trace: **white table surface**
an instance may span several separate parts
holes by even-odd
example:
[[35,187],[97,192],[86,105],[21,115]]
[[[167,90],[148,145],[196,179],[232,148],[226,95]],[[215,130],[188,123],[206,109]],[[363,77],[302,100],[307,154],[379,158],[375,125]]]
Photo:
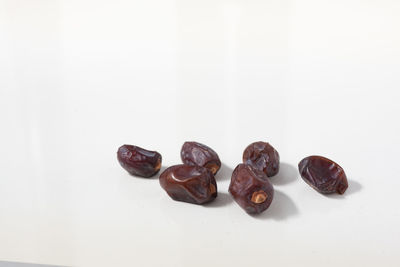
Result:
[[[400,266],[399,152],[400,148],[400,6],[399,1],[382,0],[360,1],[352,0],[234,1],[212,0],[86,1],[78,0],[0,0],[0,260],[74,266],[232,266]],[[224,164],[217,178],[219,196],[212,204],[201,206],[172,201],[160,187],[157,177],[150,179],[132,177],[119,166],[115,156],[119,146],[128,143],[159,151],[163,157],[163,168],[180,162],[180,147],[188,139],[207,144],[218,152]],[[268,141],[280,152],[282,162],[280,175],[272,179],[275,189],[275,198],[270,208],[259,217],[248,216],[231,198],[227,191],[232,170],[240,162],[243,150],[249,143],[260,140]],[[302,158],[313,154],[323,155],[337,161],[345,170],[349,179],[349,188],[343,196],[326,196],[319,194],[301,180],[296,165]]]

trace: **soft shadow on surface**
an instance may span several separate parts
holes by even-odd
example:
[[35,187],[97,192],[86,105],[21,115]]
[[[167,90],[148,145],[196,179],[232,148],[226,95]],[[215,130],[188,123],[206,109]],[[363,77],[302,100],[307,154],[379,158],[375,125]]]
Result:
[[358,182],[354,180],[348,180],[348,188],[344,194],[345,195],[351,195],[358,192],[362,190],[362,185]]
[[267,210],[260,214],[256,215],[252,215],[255,219],[268,220],[272,219],[273,220],[286,220],[290,217],[296,216],[298,214],[298,210],[297,207],[292,199],[288,196],[282,192],[275,190],[274,194],[274,198],[270,206]]
[[296,167],[287,163],[282,162],[280,165],[278,174],[270,178],[270,182],[271,181],[273,185],[282,185],[287,184],[293,182],[298,178],[299,174],[299,173]]
[[230,194],[223,192],[218,192],[218,194],[217,198],[213,201],[209,203],[205,204],[204,203],[204,207],[223,207],[232,204],[233,200]]
[[233,169],[225,164],[226,163],[222,163],[220,169],[216,175],[216,179],[218,183],[218,181],[230,180],[232,175]]
[[361,191],[362,189],[362,185],[358,182],[357,181],[348,179],[348,187],[344,194],[342,195],[336,193],[330,194],[323,194],[325,197],[335,199],[340,199],[345,198],[354,194]]

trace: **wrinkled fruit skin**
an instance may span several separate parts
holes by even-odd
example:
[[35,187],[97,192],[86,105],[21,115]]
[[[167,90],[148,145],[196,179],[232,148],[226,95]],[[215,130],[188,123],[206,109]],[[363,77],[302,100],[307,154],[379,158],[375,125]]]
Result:
[[255,169],[249,165],[245,164],[239,164],[233,172],[229,188],[230,193],[234,199],[247,213],[252,214],[258,214],[266,210],[270,205],[273,199],[274,193],[274,189],[267,176],[262,172]]
[[189,165],[195,165],[204,167],[210,170],[215,175],[221,167],[221,162],[217,154],[214,150],[207,146],[200,143],[194,142],[185,142],[182,147],[181,152],[181,158],[183,163]]
[[193,166],[181,164],[169,167],[161,174],[159,179],[161,187],[165,190],[170,197],[174,200],[196,204],[203,204],[214,200],[217,196],[217,185],[214,176],[210,170],[200,166]]
[[268,143],[259,141],[261,142],[255,142],[251,144],[244,150],[243,157],[243,163],[250,165],[255,168],[265,173],[269,177],[276,175],[279,171],[279,166],[280,160],[279,153]]
[[343,194],[346,190],[348,186],[348,183],[346,175],[343,169],[336,163],[329,159],[319,156],[310,156],[303,159],[298,165],[299,170],[300,174],[304,181],[317,191],[323,194],[327,194],[334,193]]
[[122,167],[132,175],[137,176],[146,177],[146,178],[154,176],[161,168],[162,158],[160,154],[155,151],[151,151],[141,148],[137,146],[129,145],[123,145],[118,149],[117,156],[119,162]]

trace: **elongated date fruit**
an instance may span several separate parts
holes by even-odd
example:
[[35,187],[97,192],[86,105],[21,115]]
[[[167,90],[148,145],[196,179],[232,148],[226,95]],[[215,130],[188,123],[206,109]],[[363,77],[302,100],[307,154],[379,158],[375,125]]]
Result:
[[214,200],[217,196],[217,185],[214,176],[211,171],[206,168],[199,166],[193,166],[182,164],[169,167],[161,174],[159,179],[161,187],[165,190],[170,197],[174,200],[196,204],[203,204]]
[[334,193],[343,194],[348,187],[348,183],[346,175],[342,167],[341,167],[336,163],[331,160],[321,156],[310,156],[303,159],[298,165],[299,171],[301,176],[304,181],[317,191],[323,194],[327,194]]
[[146,177],[146,178],[154,176],[161,168],[162,158],[161,154],[155,151],[150,151],[137,146],[129,145],[123,145],[118,149],[117,156],[119,162],[122,167],[132,175],[137,176]]
[[247,164],[239,164],[233,172],[229,188],[230,193],[234,199],[247,213],[252,214],[258,214],[266,210],[270,205],[273,199],[274,193],[274,189],[267,176],[262,172],[258,170]]
[[269,177],[276,175],[279,171],[280,158],[279,154],[275,148],[266,142],[258,141],[260,142],[255,142],[251,144],[244,150],[243,157],[243,163],[248,164],[257,169],[265,173]]
[[183,163],[189,165],[195,165],[204,167],[210,170],[215,175],[221,167],[221,162],[218,155],[214,150],[207,146],[203,144],[196,142],[185,142],[182,147],[181,152],[181,158]]

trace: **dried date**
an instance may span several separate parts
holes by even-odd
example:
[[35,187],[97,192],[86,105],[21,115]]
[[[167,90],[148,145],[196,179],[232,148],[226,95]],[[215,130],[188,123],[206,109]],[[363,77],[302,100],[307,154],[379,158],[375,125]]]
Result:
[[159,179],[161,187],[165,190],[170,197],[174,200],[196,204],[203,204],[214,200],[217,196],[217,185],[214,176],[211,171],[206,168],[199,166],[193,166],[182,164],[169,167],[161,174]]
[[269,177],[276,175],[279,171],[280,156],[273,146],[266,142],[258,141],[260,142],[255,142],[251,144],[244,150],[243,157],[243,163],[248,164],[257,169],[265,173]]
[[266,210],[270,205],[273,199],[274,194],[274,190],[272,185],[266,175],[262,172],[258,170],[247,164],[239,164],[233,172],[229,188],[230,193],[234,199],[247,213],[252,214],[257,214],[262,212]]
[[323,194],[327,194],[334,193],[343,194],[346,190],[348,186],[348,183],[346,175],[342,167],[341,167],[336,163],[331,160],[324,157],[318,156],[310,156],[303,159],[298,165],[299,171],[301,176],[304,181],[317,191]]
[[185,142],[182,147],[181,152],[181,158],[183,163],[189,165],[195,165],[204,167],[210,170],[215,175],[221,167],[221,162],[217,154],[214,150],[207,146],[203,144],[196,142]]
[[129,145],[123,145],[118,149],[117,156],[119,162],[122,167],[132,175],[137,176],[145,177],[147,178],[153,176],[160,170],[161,166],[162,158],[159,152],[154,151],[150,151],[137,146]]

